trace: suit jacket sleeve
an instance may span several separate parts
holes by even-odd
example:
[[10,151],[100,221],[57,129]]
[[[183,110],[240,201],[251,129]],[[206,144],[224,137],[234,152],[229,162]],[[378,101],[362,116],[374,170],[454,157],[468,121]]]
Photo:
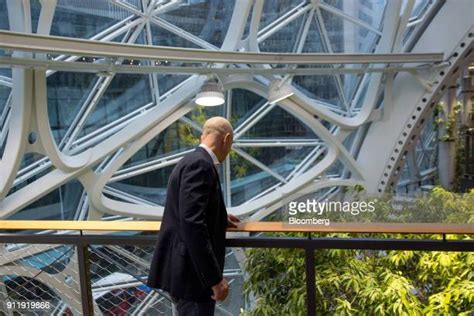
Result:
[[183,170],[179,195],[179,209],[181,221],[181,227],[182,237],[190,256],[192,262],[204,287],[211,287],[219,283],[223,277],[217,260],[214,252],[212,248],[208,228],[206,222],[206,213],[211,192],[214,190],[212,186],[214,182],[212,166],[208,166],[202,161],[196,161],[187,166]]

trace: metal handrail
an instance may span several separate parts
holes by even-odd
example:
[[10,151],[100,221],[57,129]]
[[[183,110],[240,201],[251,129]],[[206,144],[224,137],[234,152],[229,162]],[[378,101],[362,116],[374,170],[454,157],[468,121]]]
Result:
[[[228,228],[227,232],[294,232],[317,233],[388,233],[411,234],[474,234],[474,224],[463,223],[332,223],[328,226],[320,225],[290,225],[284,222],[252,221],[244,221],[239,224],[237,228]],[[0,230],[62,230],[87,231],[159,231],[161,225],[161,221],[130,221],[118,223],[114,221],[51,221],[37,220],[33,221],[25,220],[0,220]]]
[[[315,315],[316,306],[315,269],[315,255],[319,249],[360,249],[383,250],[448,251],[474,251],[474,240],[462,240],[445,238],[447,234],[474,234],[474,224],[388,223],[334,223],[329,226],[291,226],[282,222],[250,222],[243,222],[236,228],[229,228],[228,232],[300,232],[305,233],[306,237],[276,237],[261,235],[248,237],[244,236],[227,236],[226,241],[226,247],[265,248],[294,248],[303,250],[305,254],[305,270],[307,301],[307,315]],[[90,252],[89,247],[96,245],[132,245],[153,246],[156,241],[156,235],[121,236],[117,235],[104,234],[105,231],[159,231],[161,221],[130,221],[117,223],[113,221],[41,221],[5,220],[0,222],[0,230],[6,231],[15,230],[65,230],[77,232],[73,235],[9,233],[0,233],[0,243],[55,244],[74,245],[77,250],[78,270],[81,292],[83,315],[93,315],[93,300],[89,261]],[[313,233],[390,233],[413,234],[440,234],[442,238],[432,237],[423,239],[355,237],[347,238],[314,236]],[[103,233],[93,233],[99,230]]]

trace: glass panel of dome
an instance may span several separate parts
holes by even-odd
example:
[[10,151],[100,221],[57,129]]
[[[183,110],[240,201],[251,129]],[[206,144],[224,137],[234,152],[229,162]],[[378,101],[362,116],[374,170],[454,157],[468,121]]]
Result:
[[364,23],[368,24],[372,27],[376,29],[380,30],[382,27],[381,23],[385,8],[386,0],[364,0],[356,1],[348,0],[350,1],[340,0],[323,0],[323,4],[321,7],[323,11],[334,11],[330,8],[337,10],[346,15],[359,20]]
[[433,114],[427,120],[423,127],[416,145],[416,154],[417,164],[420,172],[426,171],[432,169],[436,167],[436,162],[438,150],[437,145],[437,134]]
[[[314,146],[302,146],[298,145],[292,146],[264,147],[251,147],[239,148],[268,167],[275,172],[283,177],[287,177],[301,162],[310,153]],[[282,141],[288,141],[288,139],[282,139]]]
[[129,6],[135,9],[141,10],[143,7],[143,3],[145,3],[141,0],[119,0],[117,1],[123,2],[127,4],[127,6]]
[[278,106],[271,110],[271,111],[258,121],[258,123],[248,130],[243,136],[243,138],[275,138],[298,139],[305,139],[309,138],[313,139],[318,138],[311,130],[294,116]]
[[[299,76],[294,79],[293,83],[302,89],[308,96],[325,102],[341,106],[343,104],[342,100],[342,92],[346,100],[351,100],[360,79],[360,76],[348,74],[339,75],[341,87],[341,92],[337,91],[336,79],[335,75],[331,80],[330,76],[323,76],[318,79],[314,76]],[[303,48],[302,53],[326,53],[340,48],[335,47],[334,43],[329,36],[325,38],[321,35],[323,31],[332,34],[323,24],[324,31],[320,26],[319,20],[316,16],[311,22]],[[320,80],[326,81],[326,85],[330,85],[332,90],[328,91],[322,91],[318,89],[311,84],[311,81],[322,81]],[[330,66],[324,65],[315,65],[314,68],[330,68]],[[336,42],[338,43],[344,41],[340,37]],[[338,93],[329,97],[331,91]],[[308,66],[304,65],[300,65],[299,68],[307,68]],[[348,67],[361,67],[351,65]],[[319,97],[318,93],[324,94]]]
[[364,74],[359,83],[358,89],[356,92],[358,97],[352,101],[352,108],[355,109],[359,109],[363,106],[366,94],[367,94],[368,90],[368,86],[370,81],[372,77],[372,73],[366,73],[368,74]]
[[126,33],[122,33],[124,34],[120,34],[111,39],[110,42],[123,43],[125,43]]
[[35,33],[37,32],[38,23],[41,10],[41,2],[38,0],[30,0],[31,14],[31,24],[32,32]]
[[[153,45],[164,46],[178,47],[193,48],[203,48],[188,40],[169,31],[161,27],[151,23],[151,36]],[[149,44],[148,41],[145,43]]]
[[231,206],[237,206],[256,196],[266,190],[281,182],[265,171],[256,166],[233,151],[232,151],[228,159],[230,159],[231,179]]
[[336,160],[324,173],[325,176],[328,177],[340,177],[342,172],[344,168],[344,165],[339,161],[341,160]]
[[106,0],[87,1],[65,0],[58,0],[55,11],[50,34],[53,35],[78,38],[89,38],[103,31],[109,27],[131,15],[131,13],[115,5],[111,2]]
[[47,77],[47,92],[49,119],[53,134],[57,143],[63,138],[69,126],[70,126],[82,105],[87,99],[88,94],[90,94],[98,77],[94,74],[87,73],[65,72],[55,72]]
[[46,156],[36,153],[26,153],[23,158],[19,169],[21,171],[22,169],[27,167],[45,157]]
[[361,75],[360,75],[345,74],[341,76],[341,80],[343,85],[344,94],[346,99],[349,102],[354,99],[355,94],[358,88],[363,76]]
[[199,144],[199,139],[200,133],[189,125],[180,121],[176,121],[155,137],[137,152],[123,165],[122,169],[143,164],[157,159],[167,157],[184,152],[193,148]]
[[[344,51],[345,45],[345,41],[350,33],[351,32],[345,32],[344,23],[350,23],[344,21],[344,19],[340,17],[323,10],[322,9],[320,17],[315,17],[317,23],[321,23],[321,18],[323,23],[324,24],[317,24],[322,26],[327,35],[327,39],[328,43],[325,42],[327,51],[329,51],[330,46],[331,51],[339,53]],[[321,29],[320,32],[324,32]]]
[[200,0],[198,1],[190,1],[182,3],[173,10],[167,11],[161,14],[159,12],[156,17],[161,18],[174,25],[184,30],[217,47],[221,47],[228,29],[233,12],[235,1]]
[[8,218],[10,220],[25,220],[29,219],[42,220],[73,220],[76,212],[77,207],[82,195],[83,188],[79,181],[75,180],[72,180],[39,199]]
[[325,102],[336,106],[343,110],[343,104],[338,93],[338,90],[336,80],[333,75],[318,75],[316,76],[294,76],[293,81],[294,85],[298,88],[307,96],[311,98]]
[[303,46],[302,53],[325,53],[329,51],[326,44],[324,41],[319,29],[317,21],[315,18],[313,18],[308,29],[308,32]]
[[[326,11],[322,9],[321,15],[331,48],[333,53],[364,53],[373,52],[376,44],[379,38],[379,35],[365,27],[356,24],[342,17]],[[373,18],[363,11],[359,11],[359,20],[370,25],[374,24]]]
[[99,128],[108,124],[135,110],[152,102],[149,78],[149,75],[123,74],[116,74],[107,88],[94,110],[88,118],[82,130],[80,135],[83,136],[92,132]]
[[22,158],[16,177],[12,187],[9,192],[9,195],[21,189],[27,185],[38,179],[44,175],[52,170],[52,168],[46,157],[40,154],[36,153],[26,153]]
[[346,150],[350,151],[351,148],[353,144],[355,138],[358,131],[357,129],[356,129],[351,132],[345,137],[342,143]]
[[[409,181],[410,179],[410,174],[408,164],[409,163],[405,162],[401,170],[401,174],[399,180],[399,184],[403,184]],[[405,189],[405,186],[404,187]]]
[[[8,99],[11,93],[11,88],[5,86],[0,83],[0,117],[1,117],[6,105]],[[2,127],[1,124],[0,127]],[[2,123],[1,121],[0,124]]]
[[8,193],[9,195],[22,189],[29,184],[30,184],[53,170],[53,168],[50,163],[48,159],[41,155],[36,153],[26,153],[22,158],[21,166],[16,175],[16,179]]
[[[12,72],[10,68],[1,68],[0,66],[0,76],[4,76],[10,79],[11,79],[12,75]],[[5,55],[5,51],[1,49],[0,50],[0,57],[6,56]]]
[[304,4],[305,1],[297,0],[266,0],[263,7],[262,14],[260,21],[260,30],[287,13],[299,5]]
[[[303,170],[301,171],[306,171],[316,166],[326,155],[328,150],[326,146],[324,145],[317,148],[316,149],[314,155],[312,155],[311,160],[314,160]],[[334,163],[335,163],[338,161],[336,160]]]
[[9,30],[10,28],[8,14],[6,0],[0,0],[0,30]]
[[[410,22],[414,22],[418,20],[423,18],[423,17],[428,11],[429,7],[434,4],[433,1],[425,0],[416,0],[411,14],[410,21]],[[403,37],[403,45],[410,37],[410,36],[415,29],[418,24],[413,24],[415,25],[409,25],[405,31]]]
[[166,197],[166,191],[169,177],[175,165],[171,165],[154,170],[132,177],[108,184],[111,187],[132,195],[133,196],[161,205],[164,205]]
[[433,4],[433,1],[427,0],[416,0],[412,11],[411,18],[419,18],[426,10],[429,6],[429,5]]
[[[250,138],[255,137],[259,138],[266,137],[280,137],[315,138],[314,134],[296,118],[286,111],[276,106],[254,124],[247,132],[242,135],[243,138]],[[271,107],[265,99],[250,91],[242,89],[232,89],[232,100],[230,121],[233,126],[236,133],[248,119],[258,111],[262,110],[262,107]],[[288,132],[293,128],[292,133]]]
[[235,129],[247,119],[253,113],[259,109],[263,106],[270,106],[264,98],[250,91],[242,89],[232,89],[232,95],[231,114],[230,121],[234,128]]
[[298,32],[304,20],[304,16],[299,16],[299,17],[279,29],[273,34],[260,43],[259,44],[260,51],[265,52],[273,52],[288,53],[294,51],[297,44],[297,36],[294,35],[299,33]]
[[158,79],[158,87],[160,95],[163,95],[190,77],[190,76],[185,75],[167,74],[159,74],[157,75]]
[[[307,96],[320,101],[337,106],[337,109],[345,111],[344,104],[342,97],[342,92],[347,103],[350,103],[353,99],[362,79],[362,75],[343,74],[341,75],[325,75],[301,76],[297,76],[293,77],[293,84]],[[341,91],[338,91],[337,81],[336,76],[340,78]],[[322,66],[319,68],[330,68],[330,66]],[[301,66],[298,68],[310,68],[305,66]]]

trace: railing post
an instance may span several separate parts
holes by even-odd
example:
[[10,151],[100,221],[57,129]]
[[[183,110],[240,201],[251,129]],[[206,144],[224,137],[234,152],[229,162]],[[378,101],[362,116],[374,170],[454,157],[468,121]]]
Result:
[[316,315],[316,299],[315,276],[315,266],[314,253],[314,249],[308,246],[305,250],[305,257],[306,279],[307,305],[307,315],[312,316]]
[[[88,245],[81,242],[76,243],[77,251],[79,275],[80,280],[81,298],[83,314],[87,316],[94,315],[93,308],[93,302],[91,286],[90,269],[89,256]],[[79,234],[82,236],[82,229]]]

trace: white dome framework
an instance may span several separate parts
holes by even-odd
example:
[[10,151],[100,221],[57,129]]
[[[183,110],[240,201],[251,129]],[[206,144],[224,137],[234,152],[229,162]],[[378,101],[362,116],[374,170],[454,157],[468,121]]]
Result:
[[[0,2],[5,15],[0,38],[1,89],[0,178],[0,218],[25,218],[48,206],[55,210],[38,216],[42,218],[98,219],[105,215],[160,219],[167,176],[175,163],[195,146],[204,118],[213,115],[227,116],[235,126],[235,141],[232,153],[220,170],[229,212],[261,219],[280,207],[283,195],[307,188],[325,191],[324,198],[341,196],[343,187],[361,185],[371,194],[395,189],[407,156],[410,161],[411,179],[418,179],[434,168],[433,160],[419,155],[433,155],[433,130],[424,132],[421,146],[417,140],[448,77],[471,58],[465,54],[472,48],[472,24],[466,15],[473,4],[468,1],[350,1],[249,1],[93,1],[57,0],[38,3],[25,1]],[[226,90],[226,103],[213,109],[196,108],[194,97],[206,79],[217,75]],[[454,16],[459,20],[434,41],[430,40]],[[268,102],[275,89],[286,92],[275,102]]]
[[[0,219],[27,219],[120,220],[161,218],[169,173],[177,162],[197,145],[204,120],[217,114],[229,118],[235,130],[233,151],[219,169],[229,213],[260,220],[272,215],[295,192],[313,192],[318,199],[344,199],[345,187],[363,186],[369,194],[408,189],[430,180],[436,172],[437,135],[432,123],[432,109],[467,64],[472,63],[474,2],[470,0],[261,0],[42,0],[0,0]],[[81,297],[75,248],[62,245],[5,244],[0,256],[1,277],[0,295],[16,295],[24,299],[42,289],[56,305],[51,314],[80,313]],[[134,313],[171,313],[171,302],[161,293],[143,287],[152,247],[90,246],[94,314],[101,314],[121,294],[138,298],[132,305]],[[233,281],[230,303],[216,305],[223,314],[238,313],[242,275],[240,253],[228,248],[224,275]],[[194,100],[202,85],[215,75],[224,87],[225,104],[213,107],[197,107]]]

